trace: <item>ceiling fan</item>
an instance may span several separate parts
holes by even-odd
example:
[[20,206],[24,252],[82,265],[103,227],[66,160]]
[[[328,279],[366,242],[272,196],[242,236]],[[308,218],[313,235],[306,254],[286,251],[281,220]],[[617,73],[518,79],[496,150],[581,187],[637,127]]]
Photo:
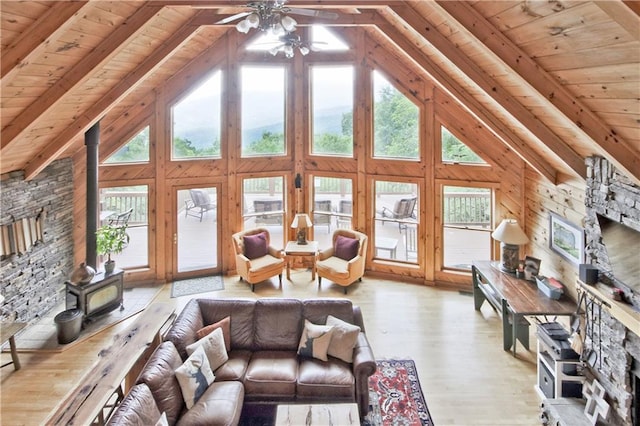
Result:
[[269,49],[268,52],[275,56],[280,52],[284,53],[285,57],[290,58],[294,56],[295,49],[298,49],[303,56],[305,56],[311,51],[318,51],[322,49],[316,45],[321,44],[325,44],[327,43],[319,42],[311,43],[303,42],[300,36],[294,33],[286,33],[279,37],[277,44]]
[[327,19],[335,19],[339,16],[337,13],[311,9],[299,8],[292,8],[285,6],[286,0],[266,0],[250,2],[245,6],[251,10],[236,14],[215,23],[218,24],[227,24],[237,20],[242,19],[236,26],[237,30],[243,33],[248,33],[251,28],[255,28],[261,31],[270,31],[276,35],[283,35],[291,32],[295,30],[297,23],[289,14],[322,18]]

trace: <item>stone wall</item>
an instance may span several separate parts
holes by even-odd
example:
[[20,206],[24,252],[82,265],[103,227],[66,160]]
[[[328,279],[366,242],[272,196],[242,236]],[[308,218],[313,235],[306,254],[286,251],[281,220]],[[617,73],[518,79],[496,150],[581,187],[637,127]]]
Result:
[[[587,334],[586,349],[594,351],[596,358],[593,367],[588,370],[588,376],[595,377],[605,387],[611,407],[610,420],[612,425],[630,425],[632,421],[631,415],[633,396],[631,386],[631,369],[634,362],[640,362],[640,338],[629,330],[604,309],[600,310],[596,304],[594,315],[588,318],[592,332]],[[587,214],[585,223],[587,263],[595,264],[600,271],[600,281],[612,285],[615,281],[602,239],[596,213],[640,231],[640,187],[636,186],[625,176],[620,173],[606,160],[600,157],[587,158],[588,176],[585,202]],[[636,306],[640,306],[640,294],[625,288],[625,297]]]
[[0,213],[0,223],[5,224],[27,217],[34,217],[43,210],[45,214],[43,241],[37,243],[25,253],[12,255],[0,260],[0,292],[5,298],[0,309],[1,321],[16,321],[29,322],[44,315],[59,303],[64,298],[64,283],[73,269],[73,240],[72,236],[73,218],[72,214],[73,200],[73,164],[71,159],[63,159],[53,163],[31,181],[25,181],[23,172],[13,172],[3,176],[0,185],[1,208]]

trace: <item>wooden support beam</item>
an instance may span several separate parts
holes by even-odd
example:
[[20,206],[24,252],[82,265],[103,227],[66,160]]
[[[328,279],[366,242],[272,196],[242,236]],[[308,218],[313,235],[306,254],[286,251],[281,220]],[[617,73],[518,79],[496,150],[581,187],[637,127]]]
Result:
[[[443,55],[480,88],[486,95],[490,97],[541,142],[557,155],[572,171],[582,178],[586,178],[586,166],[583,158],[554,133],[530,111],[514,99],[502,85],[492,77],[482,70],[459,49],[438,31],[430,22],[423,18],[412,8],[408,6],[394,6],[390,9],[412,29],[423,37],[432,46]],[[527,153],[522,156],[526,161],[530,162],[540,155],[536,153]]]
[[123,22],[109,37],[104,39],[92,52],[83,58],[75,65],[58,81],[26,108],[13,120],[1,130],[0,153],[31,128],[38,120],[42,116],[61,102],[67,94],[90,78],[96,70],[105,65],[125,44],[139,33],[145,25],[150,20],[160,11],[161,7],[142,6],[137,12]]
[[[449,22],[457,21],[481,43],[538,91],[578,128],[609,154],[611,161],[628,174],[640,180],[640,154],[630,149],[630,144],[622,139],[616,131],[609,126],[583,102],[574,96],[566,89],[551,75],[543,69],[521,49],[507,38],[501,31],[496,28],[470,5],[464,2],[438,1],[430,4],[432,8],[437,8],[448,17]],[[640,18],[627,10],[624,15],[635,20],[634,30],[636,36],[640,38]],[[627,7],[620,2],[595,2],[599,3],[606,3],[605,9]],[[623,16],[621,12],[615,15]]]
[[432,62],[428,56],[416,45],[405,37],[394,25],[383,18],[377,24],[378,28],[402,51],[428,74],[436,84],[458,102],[466,107],[472,115],[485,125],[501,140],[530,166],[551,183],[556,184],[556,171],[549,163],[542,158],[527,144],[509,129],[490,111],[470,94],[459,86],[457,82],[443,70]]
[[88,2],[86,1],[75,1],[71,2],[56,2],[14,41],[8,46],[2,50],[0,58],[0,78],[6,81],[12,78],[19,67],[30,62],[30,58],[38,57],[44,50],[44,49],[66,31],[68,27],[73,21],[71,18],[79,12]]
[[25,179],[29,180],[34,177],[61,154],[73,141],[77,134],[85,131],[114,107],[117,103],[134,89],[149,74],[170,58],[173,52],[185,43],[195,32],[199,27],[193,25],[189,21],[173,34],[173,36],[160,46],[142,63],[125,78],[108,92],[88,110],[80,116],[50,143],[47,147],[28,163],[25,169]]
[[634,37],[635,41],[640,41],[640,6],[637,1],[632,2],[628,1],[595,1],[594,3],[610,17]]

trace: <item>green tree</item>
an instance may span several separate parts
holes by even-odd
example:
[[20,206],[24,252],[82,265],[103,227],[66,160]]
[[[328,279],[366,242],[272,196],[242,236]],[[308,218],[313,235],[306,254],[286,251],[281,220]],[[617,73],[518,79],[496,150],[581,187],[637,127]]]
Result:
[[392,86],[388,85],[380,90],[380,100],[374,104],[374,152],[376,156],[403,158],[419,158],[419,108],[406,97]]
[[485,163],[482,159],[466,145],[452,134],[446,128],[442,127],[441,135],[442,149],[442,160],[450,162],[473,163]]
[[109,164],[137,162],[149,162],[149,126],[146,126],[143,130],[134,137],[125,145],[107,159],[105,163]]
[[182,137],[174,137],[173,142],[173,154],[174,158],[192,158],[215,157],[220,157],[220,140],[216,139],[213,141],[211,146],[204,148],[196,148],[190,140]]
[[244,150],[244,154],[251,156],[252,155],[263,155],[284,154],[284,134],[280,133],[273,133],[265,130],[262,134],[262,138],[256,141],[252,141]]

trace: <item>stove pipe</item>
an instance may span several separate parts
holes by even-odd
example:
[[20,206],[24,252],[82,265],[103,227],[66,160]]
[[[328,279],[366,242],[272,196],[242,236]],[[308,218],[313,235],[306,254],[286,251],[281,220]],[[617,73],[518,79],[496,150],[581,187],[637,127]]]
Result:
[[86,160],[86,263],[97,270],[96,233],[98,222],[98,205],[99,201],[98,190],[98,152],[100,125],[97,121],[92,127],[85,132]]

